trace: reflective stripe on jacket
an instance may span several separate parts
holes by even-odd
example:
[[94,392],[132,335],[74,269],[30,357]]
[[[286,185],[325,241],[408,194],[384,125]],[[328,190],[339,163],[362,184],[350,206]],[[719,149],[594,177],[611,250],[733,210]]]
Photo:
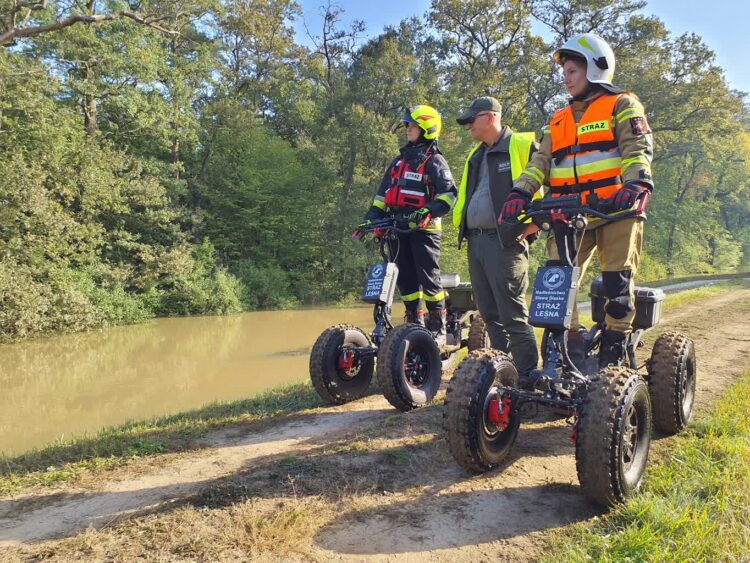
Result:
[[614,113],[616,104],[622,95],[603,95],[593,101],[577,125],[573,110],[570,106],[557,111],[550,123],[550,133],[552,144],[549,176],[550,192],[553,196],[581,193],[584,203],[593,192],[601,199],[609,199],[623,186],[622,175],[622,158],[615,135]]
[[[511,168],[511,174],[513,181],[517,180],[520,176],[528,162],[531,148],[535,141],[535,134],[528,132],[520,133],[514,131],[511,135],[509,149]],[[483,146],[483,143],[478,143],[469,153],[465,162],[461,180],[458,189],[458,195],[456,203],[453,209],[453,223],[456,227],[460,227],[465,213],[470,162],[475,153]],[[532,196],[536,199],[542,196],[542,190],[540,189]]]

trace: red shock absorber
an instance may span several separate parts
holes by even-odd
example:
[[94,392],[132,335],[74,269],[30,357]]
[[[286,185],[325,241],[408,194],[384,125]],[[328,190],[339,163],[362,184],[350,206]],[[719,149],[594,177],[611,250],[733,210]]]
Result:
[[489,401],[487,417],[489,421],[497,425],[501,430],[505,430],[509,426],[512,402],[511,397],[503,396],[501,400],[493,399]]
[[355,359],[355,355],[354,351],[350,350],[345,350],[340,353],[339,359],[339,368],[345,372],[349,372],[353,368]]
[[553,222],[560,222],[564,224],[568,224],[568,218],[566,214],[560,209],[558,210],[553,210],[550,212],[550,216]]
[[578,426],[579,414],[577,410],[573,412],[572,417],[574,421],[572,424],[572,431],[571,436],[569,440],[569,443],[574,446],[576,445],[578,437]]

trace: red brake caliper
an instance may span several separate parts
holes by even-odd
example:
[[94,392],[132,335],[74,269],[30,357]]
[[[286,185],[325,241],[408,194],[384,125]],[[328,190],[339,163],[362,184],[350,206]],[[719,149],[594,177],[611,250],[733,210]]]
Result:
[[493,399],[489,401],[487,417],[489,421],[497,425],[501,430],[505,430],[510,423],[510,417],[512,401],[511,397],[503,397],[502,400]]
[[350,350],[345,350],[340,353],[339,359],[339,368],[345,372],[349,372],[353,368],[355,359],[355,355],[354,351]]
[[578,436],[578,420],[579,414],[577,410],[572,413],[572,418],[574,418],[572,433],[568,443],[575,446],[577,442]]

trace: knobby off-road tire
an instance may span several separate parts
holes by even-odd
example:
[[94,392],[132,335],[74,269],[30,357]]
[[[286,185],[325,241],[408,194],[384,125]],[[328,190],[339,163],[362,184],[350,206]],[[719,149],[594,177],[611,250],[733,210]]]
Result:
[[692,416],[695,398],[696,376],[696,361],[694,344],[687,336],[678,332],[666,332],[657,339],[654,345],[651,358],[648,363],[649,383],[655,427],[664,434],[676,434],[687,426]]
[[335,404],[343,404],[363,396],[370,384],[374,370],[374,357],[370,356],[362,360],[347,374],[339,365],[339,358],[343,350],[349,347],[362,347],[371,345],[368,337],[362,330],[349,324],[341,324],[326,329],[318,338],[313,347],[310,357],[309,370],[312,383],[317,392],[325,401]]
[[472,321],[469,328],[468,339],[468,351],[470,352],[491,347],[491,344],[484,320],[479,314]]
[[646,467],[650,442],[652,420],[650,398],[647,384],[634,370],[620,366],[611,366],[599,371],[599,380],[591,383],[579,417],[576,445],[576,465],[580,484],[589,497],[603,506],[610,506],[624,501],[639,489]]
[[388,332],[379,350],[376,374],[378,382],[385,397],[393,406],[402,411],[408,411],[426,405],[435,397],[441,382],[442,366],[439,349],[430,332],[425,328],[416,324],[403,324]]
[[486,419],[488,403],[493,398],[501,399],[497,392],[497,386],[518,387],[518,373],[510,357],[503,353],[490,350],[472,351],[456,371],[449,384],[445,398],[443,414],[443,426],[450,452],[459,464],[467,470],[478,473],[486,471],[500,464],[508,455],[516,439],[520,423],[520,414],[513,409],[509,425],[504,431]]

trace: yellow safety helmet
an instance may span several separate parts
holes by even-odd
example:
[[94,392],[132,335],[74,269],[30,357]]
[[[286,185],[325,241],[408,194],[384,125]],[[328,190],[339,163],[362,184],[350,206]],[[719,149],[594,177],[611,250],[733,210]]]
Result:
[[413,123],[420,127],[424,132],[423,137],[428,140],[433,140],[438,138],[442,128],[442,120],[438,111],[430,106],[424,105],[416,105],[409,107],[401,121],[405,123]]

